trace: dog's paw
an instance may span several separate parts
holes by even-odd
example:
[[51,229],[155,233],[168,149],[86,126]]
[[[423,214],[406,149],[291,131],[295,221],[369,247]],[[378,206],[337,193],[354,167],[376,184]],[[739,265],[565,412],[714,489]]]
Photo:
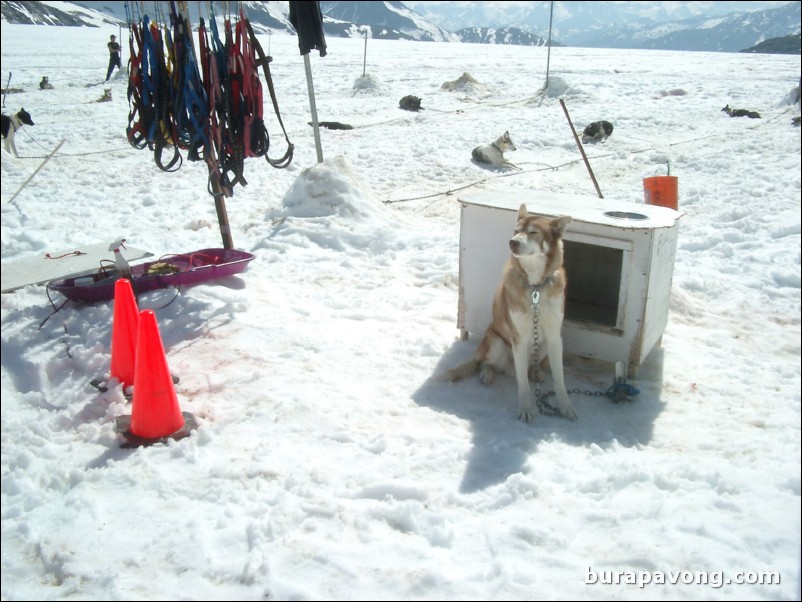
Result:
[[479,373],[479,381],[486,385],[489,385],[493,383],[495,379],[495,372],[491,366],[485,365],[481,365]]
[[531,407],[525,407],[519,408],[518,419],[525,423],[530,423],[535,421],[536,411]]
[[566,418],[572,420],[576,420],[578,416],[574,408],[570,402],[565,403],[560,403],[559,408],[561,415]]

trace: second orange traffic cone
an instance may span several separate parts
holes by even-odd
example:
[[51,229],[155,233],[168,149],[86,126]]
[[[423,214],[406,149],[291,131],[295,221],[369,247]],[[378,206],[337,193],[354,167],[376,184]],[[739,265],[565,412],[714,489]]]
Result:
[[163,346],[156,321],[155,313],[151,310],[143,310],[140,314],[137,342],[136,362],[130,431],[135,436],[146,439],[154,439],[166,437],[180,430],[184,425],[184,418],[179,407],[171,375],[169,371]]

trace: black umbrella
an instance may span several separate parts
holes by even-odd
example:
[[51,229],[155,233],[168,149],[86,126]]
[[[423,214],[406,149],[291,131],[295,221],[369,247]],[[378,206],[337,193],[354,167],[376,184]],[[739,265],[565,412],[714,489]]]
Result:
[[322,150],[320,141],[319,126],[316,109],[313,83],[309,56],[309,52],[313,49],[317,49],[321,57],[326,56],[326,45],[322,22],[322,15],[318,1],[290,0],[289,5],[289,19],[298,34],[300,52],[304,58],[306,74],[318,162],[323,162]]

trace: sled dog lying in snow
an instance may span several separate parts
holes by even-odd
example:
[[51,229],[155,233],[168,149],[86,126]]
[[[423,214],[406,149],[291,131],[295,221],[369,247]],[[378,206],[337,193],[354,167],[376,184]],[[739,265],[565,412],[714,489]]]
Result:
[[502,154],[506,151],[514,151],[516,148],[510,137],[509,132],[505,130],[505,133],[489,145],[479,146],[473,149],[472,154],[472,158],[477,162],[490,164],[501,167],[504,166],[517,167],[505,158]]
[[14,156],[19,157],[15,144],[14,139],[16,132],[24,125],[34,126],[34,123],[30,114],[22,107],[16,114],[8,115],[2,114],[2,135],[4,142],[4,148],[9,153],[13,152]]
[[613,133],[613,125],[608,121],[601,120],[591,123],[585,127],[583,131],[582,140],[583,143],[594,142],[603,142]]
[[[563,263],[563,248],[562,237],[572,218],[567,216],[550,218],[530,214],[523,203],[519,209],[513,235],[509,242],[510,255],[504,267],[501,282],[495,293],[492,308],[492,320],[472,359],[448,371],[448,378],[452,381],[460,380],[478,372],[480,381],[486,384],[492,383],[496,373],[504,371],[512,360],[518,387],[518,417],[525,422],[533,421],[536,411],[533,407],[530,377],[542,381],[541,363],[547,359],[551,368],[558,407],[563,416],[575,420],[576,413],[569,399],[564,380],[562,328],[566,279]],[[537,323],[537,357],[535,353],[535,323]]]
[[758,112],[744,109],[731,109],[728,104],[721,110],[731,117],[743,117],[745,116],[753,119],[756,118],[762,118]]

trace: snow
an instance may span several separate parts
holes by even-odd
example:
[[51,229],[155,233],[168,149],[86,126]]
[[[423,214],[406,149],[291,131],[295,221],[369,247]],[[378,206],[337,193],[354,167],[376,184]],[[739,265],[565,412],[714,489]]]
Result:
[[[277,99],[296,155],[287,170],[272,169],[262,158],[245,160],[246,180],[226,202],[234,245],[257,255],[245,273],[207,284],[141,295],[138,307],[154,310],[181,410],[195,416],[199,427],[186,438],[129,450],[114,424],[133,410],[116,380],[104,394],[89,385],[109,373],[113,302],[53,309],[42,284],[2,295],[2,600],[529,600],[533,599],[788,600],[800,598],[800,131],[790,125],[800,108],[788,101],[800,75],[800,56],[557,48],[550,53],[551,77],[564,84],[561,95],[536,95],[545,80],[547,48],[369,40],[366,71],[377,86],[353,87],[362,76],[365,41],[328,38],[328,56],[310,55],[318,118],[350,123],[354,130],[320,130],[324,162],[317,164],[304,66],[294,36],[273,35],[269,41]],[[630,403],[614,404],[603,396],[573,395],[577,421],[541,416],[531,425],[516,420],[515,378],[506,375],[487,388],[475,380],[441,383],[436,374],[470,355],[478,339],[461,340],[457,326],[460,194],[515,188],[596,196],[558,100],[564,100],[577,130],[601,118],[615,124],[611,138],[585,150],[605,199],[643,204],[643,178],[671,170],[679,179],[679,234],[667,329],[632,383],[640,392]],[[158,171],[151,152],[127,144],[126,76],[104,85],[109,29],[11,25],[2,23],[2,68],[24,92],[5,97],[6,113],[25,106],[36,123],[17,134],[18,159],[2,151],[2,261],[7,262],[120,238],[157,256],[222,245],[205,164],[186,161],[174,174]],[[611,366],[566,356],[567,388],[598,393],[613,381]],[[521,171],[489,171],[470,161],[471,148],[491,142],[507,129],[519,150],[507,155]],[[488,88],[482,99],[440,89],[466,71]],[[264,90],[272,158],[281,157],[286,145]],[[728,118],[720,109],[725,105],[761,112],[761,120]],[[421,97],[424,110],[412,114],[397,107],[408,93]],[[114,102],[93,103],[110,86]],[[56,89],[37,89],[44,74]]]

